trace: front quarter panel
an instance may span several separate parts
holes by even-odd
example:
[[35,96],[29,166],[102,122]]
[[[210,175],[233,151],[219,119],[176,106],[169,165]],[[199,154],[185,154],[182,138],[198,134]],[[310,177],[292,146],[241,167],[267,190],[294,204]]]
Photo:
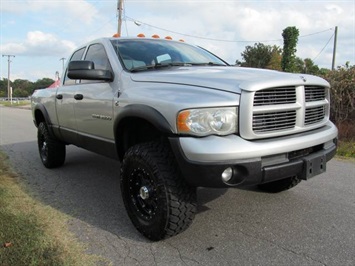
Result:
[[[119,98],[119,106],[123,108],[129,105],[145,105],[154,109],[159,113],[163,115],[168,122],[173,133],[177,134],[176,119],[178,114],[181,110],[193,108],[238,106],[240,95],[238,94],[207,88],[184,85],[157,83],[134,82],[130,80],[129,84],[125,83],[125,88]],[[121,109],[115,109],[118,111]]]

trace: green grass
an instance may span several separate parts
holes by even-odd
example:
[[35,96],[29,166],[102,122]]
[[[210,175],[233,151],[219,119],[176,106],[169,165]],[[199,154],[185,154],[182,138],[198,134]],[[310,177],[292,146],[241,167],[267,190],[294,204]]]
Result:
[[68,230],[67,225],[68,217],[64,214],[32,198],[22,187],[18,181],[19,177],[12,171],[7,162],[6,156],[0,152],[0,265],[4,266],[11,265],[95,265],[99,260],[96,256],[85,254],[85,249]]
[[338,144],[337,155],[343,157],[351,158],[355,158],[355,141],[339,141]]
[[12,105],[10,101],[0,101],[0,104],[4,106],[11,107],[17,107],[22,106],[29,105],[31,104],[30,100],[26,100],[22,101],[14,101],[13,100]]

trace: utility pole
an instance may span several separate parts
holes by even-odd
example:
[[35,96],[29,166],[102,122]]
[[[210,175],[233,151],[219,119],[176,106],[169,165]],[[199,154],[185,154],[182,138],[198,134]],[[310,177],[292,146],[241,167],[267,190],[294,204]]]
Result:
[[11,97],[11,103],[12,105],[12,93],[10,91],[10,69],[11,57],[15,57],[15,55],[6,55],[2,55],[2,57],[6,57],[7,56],[8,58],[8,82],[7,87],[8,95],[8,99],[10,99]]
[[62,61],[62,76],[64,73],[64,64],[66,57],[65,59],[64,57],[59,60]]
[[117,32],[118,36],[121,36],[122,19],[122,15],[123,5],[124,0],[118,0],[117,4],[118,18],[118,27]]
[[335,29],[334,38],[333,53],[332,66],[332,70],[336,69],[335,68],[336,51],[337,44],[337,40],[338,26],[336,26]]

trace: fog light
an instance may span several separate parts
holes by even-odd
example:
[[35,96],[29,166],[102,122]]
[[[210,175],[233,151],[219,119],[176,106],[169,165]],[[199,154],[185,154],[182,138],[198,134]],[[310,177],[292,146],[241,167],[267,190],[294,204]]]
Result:
[[228,167],[228,168],[223,171],[225,172],[223,172],[221,177],[222,177],[223,182],[227,182],[230,181],[231,177],[232,179],[233,173],[233,169],[230,167]]

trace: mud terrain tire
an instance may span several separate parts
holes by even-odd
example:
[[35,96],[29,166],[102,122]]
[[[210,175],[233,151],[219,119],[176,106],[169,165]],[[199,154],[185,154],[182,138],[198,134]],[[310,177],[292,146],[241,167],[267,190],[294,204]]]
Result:
[[135,145],[126,152],[121,169],[121,188],[123,200],[128,214],[133,224],[139,232],[152,241],[156,241],[173,236],[187,229],[192,222],[196,211],[196,188],[189,186],[181,175],[169,146],[168,143],[158,142],[158,141]]
[[58,141],[52,136],[50,134],[48,130],[47,125],[43,122],[41,122],[38,127],[37,138],[39,152],[41,160],[43,164],[46,168],[54,168],[62,166],[64,164],[66,155],[66,145]]

